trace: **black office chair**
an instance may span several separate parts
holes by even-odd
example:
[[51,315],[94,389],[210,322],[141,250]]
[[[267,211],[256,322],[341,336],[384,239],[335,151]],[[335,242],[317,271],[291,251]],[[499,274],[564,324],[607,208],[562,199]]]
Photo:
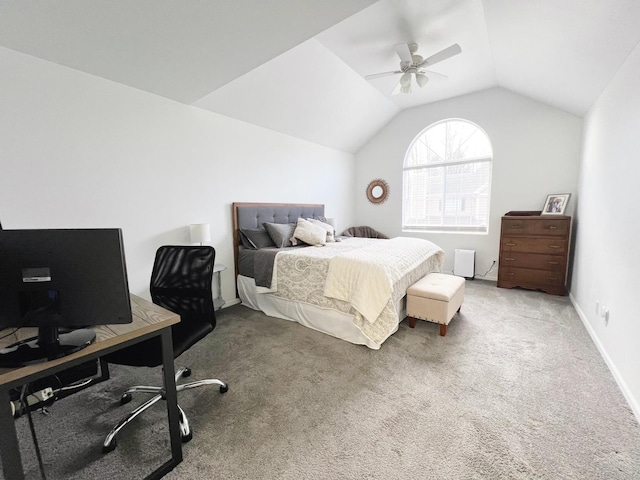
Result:
[[[215,329],[216,321],[212,292],[212,280],[215,257],[215,249],[208,246],[162,246],[157,250],[151,278],[150,289],[151,296],[154,303],[180,315],[182,321],[172,326],[173,351],[174,359]],[[162,364],[161,345],[159,336],[149,340],[106,356],[106,362],[125,365],[155,367]],[[112,451],[116,446],[116,436],[122,428],[144,411],[160,400],[164,398],[164,387],[146,386],[135,386],[128,389],[121,398],[121,406],[131,401],[133,393],[141,392],[154,394],[154,396],[124,417],[111,431],[106,437],[103,444],[103,452]],[[218,385],[220,393],[225,393],[229,386],[223,381],[216,379],[206,379],[176,386],[178,392],[206,385]],[[183,409],[178,405],[182,441],[186,442],[192,439],[192,432]],[[180,378],[190,376],[191,370],[182,366],[175,372],[176,383]]]

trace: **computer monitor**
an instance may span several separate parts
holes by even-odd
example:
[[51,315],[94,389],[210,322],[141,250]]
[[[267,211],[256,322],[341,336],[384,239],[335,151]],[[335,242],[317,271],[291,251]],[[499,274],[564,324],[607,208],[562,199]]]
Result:
[[22,341],[0,350],[0,367],[18,367],[61,357],[82,349],[95,341],[95,331],[83,327],[107,324],[128,323],[132,321],[130,300],[121,229],[54,229],[8,230],[0,230],[0,329],[30,327],[38,327],[38,336]]

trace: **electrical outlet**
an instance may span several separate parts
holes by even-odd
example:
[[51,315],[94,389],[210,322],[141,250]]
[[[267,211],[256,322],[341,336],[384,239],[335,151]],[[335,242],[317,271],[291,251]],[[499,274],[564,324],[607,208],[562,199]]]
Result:
[[34,393],[34,395],[39,401],[43,402],[53,397],[53,391],[51,387],[47,387],[44,389]]
[[603,318],[606,326],[607,324],[608,326],[609,316],[609,309],[605,306],[603,305],[601,309],[601,315]]
[[[46,387],[45,389],[38,391],[26,396],[26,405],[31,406],[36,405],[45,402],[51,398],[54,397],[54,393],[52,387]],[[12,415],[15,417],[17,412],[22,412],[23,406],[21,401],[17,400],[11,402]]]
[[596,300],[595,307],[595,313],[598,315],[600,315],[600,301],[598,300]]

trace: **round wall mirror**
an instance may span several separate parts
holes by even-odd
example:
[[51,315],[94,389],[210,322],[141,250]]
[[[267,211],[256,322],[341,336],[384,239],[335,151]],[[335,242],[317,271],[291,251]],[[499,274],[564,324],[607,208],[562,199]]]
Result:
[[388,197],[389,192],[389,188],[387,182],[381,179],[376,179],[371,181],[367,187],[366,192],[367,199],[374,204],[379,204],[384,202]]

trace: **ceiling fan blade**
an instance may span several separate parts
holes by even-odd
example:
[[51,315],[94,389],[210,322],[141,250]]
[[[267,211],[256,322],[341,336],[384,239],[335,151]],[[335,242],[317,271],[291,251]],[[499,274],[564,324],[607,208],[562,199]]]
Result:
[[428,75],[430,77],[445,79],[449,79],[449,76],[433,71],[427,70],[420,70],[419,73],[422,74]]
[[395,50],[400,59],[402,63],[406,63],[411,64],[413,60],[412,59],[412,55],[410,50],[408,44],[399,44],[395,45]]
[[397,71],[393,71],[385,72],[374,74],[367,75],[363,78],[368,79],[372,79],[390,76],[403,73],[403,72],[399,70]]
[[460,53],[461,53],[461,48],[458,44],[454,44],[427,58],[419,65],[421,67],[426,66],[430,66],[447,59]]

